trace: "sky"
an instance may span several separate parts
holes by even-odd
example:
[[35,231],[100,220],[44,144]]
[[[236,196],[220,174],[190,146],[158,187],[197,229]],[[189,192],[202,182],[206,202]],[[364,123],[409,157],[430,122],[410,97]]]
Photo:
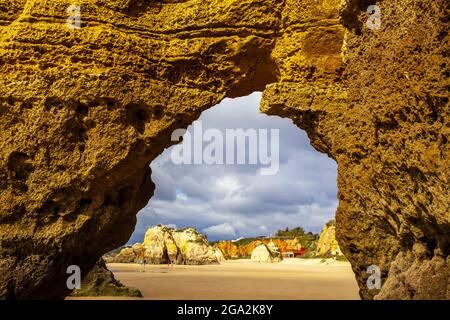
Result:
[[[246,164],[180,164],[173,158],[174,148],[178,148],[175,154],[183,155],[179,150],[183,145],[173,146],[167,149],[151,163],[152,179],[156,186],[154,195],[147,206],[138,213],[136,228],[128,243],[142,242],[146,230],[153,225],[162,224],[180,228],[193,227],[206,235],[210,241],[235,239],[241,237],[254,237],[274,234],[276,230],[301,226],[307,231],[319,233],[327,221],[334,218],[337,205],[337,165],[331,158],[313,149],[305,132],[294,125],[291,120],[263,114],[259,111],[261,93],[257,92],[248,96],[234,99],[226,99],[218,105],[203,112],[197,121],[201,121],[203,133],[212,128],[220,130],[224,135],[224,151],[226,146],[226,129],[266,129],[269,138],[258,136],[259,141],[269,141],[268,150],[277,139],[270,129],[279,129],[279,168],[274,175],[263,175],[261,169],[268,166],[267,163],[248,164],[250,158],[246,156]],[[192,141],[195,129],[192,125],[187,129]],[[185,147],[190,146],[185,135],[183,142]],[[251,143],[247,143],[247,153]],[[204,146],[212,142],[204,142]]]

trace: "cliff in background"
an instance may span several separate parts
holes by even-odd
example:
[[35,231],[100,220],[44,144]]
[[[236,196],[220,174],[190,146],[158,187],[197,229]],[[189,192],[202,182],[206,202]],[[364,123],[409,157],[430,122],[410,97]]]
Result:
[[[267,245],[272,241],[277,248],[282,252],[292,251],[292,249],[301,250],[303,247],[305,250],[305,254],[308,252],[298,239],[286,239],[268,238],[266,239],[253,240],[248,243],[235,242],[229,241],[219,241],[214,243],[214,247],[219,248],[223,253],[225,257],[229,259],[246,258],[250,258],[253,251],[261,242]],[[310,252],[313,253],[314,251]]]
[[209,243],[205,236],[197,232],[194,228],[176,229],[160,225],[149,228],[146,232],[143,243],[135,243],[132,247],[123,249],[117,254],[113,253],[105,257],[107,262],[126,263],[140,263],[145,260],[146,264],[165,264],[169,263],[178,264],[193,265],[212,264],[219,263],[222,258],[221,253],[216,251]]
[[338,255],[343,255],[336,238],[336,227],[335,222],[336,221],[332,220],[326,224],[321,232],[320,237],[317,244],[316,253],[317,256],[324,256],[331,255],[333,256]]

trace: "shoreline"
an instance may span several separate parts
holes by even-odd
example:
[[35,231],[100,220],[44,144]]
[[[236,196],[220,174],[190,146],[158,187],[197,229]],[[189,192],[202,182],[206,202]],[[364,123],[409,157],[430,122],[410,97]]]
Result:
[[312,300],[320,299],[329,300],[359,300],[359,290],[349,262],[343,261],[336,261],[331,264],[320,263],[321,259],[312,259],[290,258],[278,263],[259,263],[246,259],[230,260],[224,261],[220,264],[208,265],[146,265],[145,272],[142,272],[142,266],[138,264],[122,263],[106,264],[118,280],[127,286],[137,288],[142,292],[143,298],[117,297],[72,297],[68,299],[106,299],[197,300],[207,299],[214,300]]

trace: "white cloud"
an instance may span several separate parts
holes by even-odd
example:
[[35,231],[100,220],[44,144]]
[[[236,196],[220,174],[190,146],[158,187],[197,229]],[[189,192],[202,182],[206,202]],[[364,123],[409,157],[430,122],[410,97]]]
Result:
[[228,237],[232,236],[236,236],[236,233],[232,226],[228,223],[221,223],[223,224],[216,225],[203,229],[203,231],[208,237],[213,236]]

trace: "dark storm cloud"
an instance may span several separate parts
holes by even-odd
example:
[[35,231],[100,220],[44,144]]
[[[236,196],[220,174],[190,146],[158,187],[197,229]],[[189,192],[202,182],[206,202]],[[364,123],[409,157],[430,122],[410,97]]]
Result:
[[281,228],[301,226],[310,231],[318,232],[329,219],[333,218],[337,204],[337,189],[336,185],[337,167],[333,160],[313,149],[305,132],[293,125],[291,120],[262,114],[259,111],[260,92],[247,97],[236,99],[227,99],[219,105],[204,112],[200,118],[204,128],[216,128],[221,130],[238,128],[247,129],[280,129],[280,167],[278,173],[272,176],[259,175],[260,165],[175,165],[171,160],[171,148],[167,150],[151,163],[152,178],[156,185],[155,195],[147,206],[138,214],[138,224],[130,242],[141,242],[146,228],[157,223],[170,224],[180,227],[193,226],[208,235],[209,239],[230,239],[242,236],[268,235]]

